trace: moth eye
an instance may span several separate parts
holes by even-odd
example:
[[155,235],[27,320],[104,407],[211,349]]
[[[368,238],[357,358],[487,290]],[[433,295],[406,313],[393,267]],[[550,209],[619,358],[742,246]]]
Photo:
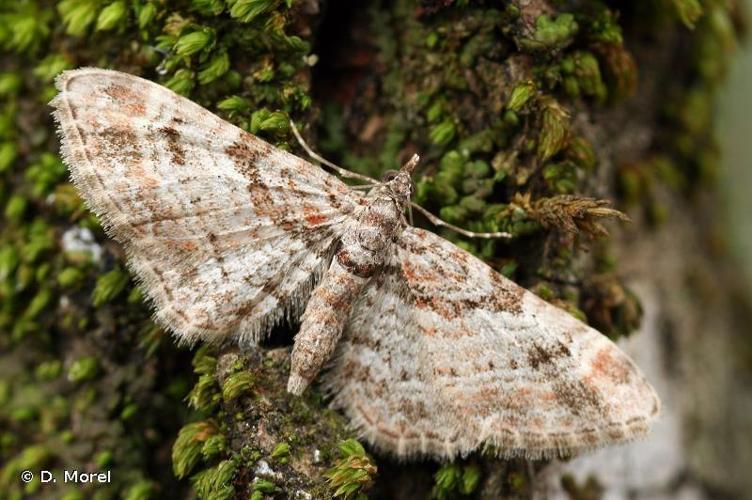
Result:
[[384,174],[382,178],[384,182],[388,182],[392,180],[397,176],[399,172],[395,170],[389,170],[384,173]]

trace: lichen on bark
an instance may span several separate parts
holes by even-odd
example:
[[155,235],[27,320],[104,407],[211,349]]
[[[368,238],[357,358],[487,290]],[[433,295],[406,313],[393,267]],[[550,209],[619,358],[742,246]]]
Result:
[[[382,498],[532,496],[545,464],[498,460],[484,451],[454,462],[402,464],[357,448],[342,416],[326,408],[326,397],[315,387],[301,399],[286,395],[287,351],[295,325],[276,329],[266,346],[251,353],[228,347],[180,348],[156,326],[124,266],[122,249],[106,238],[67,180],[46,103],[54,94],[52,79],[62,70],[86,65],[112,67],[158,81],[266,140],[301,154],[287,123],[292,117],[316,149],[351,169],[377,176],[418,152],[423,156],[415,200],[454,224],[480,231],[508,231],[516,236],[512,243],[469,241],[447,231],[438,232],[485,259],[499,271],[615,338],[631,333],[641,321],[640,301],[626,285],[609,239],[603,239],[602,218],[615,215],[600,199],[628,213],[647,237],[671,219],[672,200],[681,199],[684,210],[693,210],[692,200],[711,183],[718,152],[712,137],[714,96],[743,23],[735,2],[678,0],[624,2],[516,0],[505,2],[458,0],[372,0],[361,4],[342,0],[120,0],[0,1],[0,190],[0,458],[0,494],[15,499],[27,494],[42,498],[183,497],[191,491],[204,498],[370,496]],[[19,482],[20,470],[115,470],[113,484],[87,487]],[[575,498],[598,490],[598,483],[577,485],[568,477],[562,487]],[[607,228],[619,234],[622,226],[610,221]]]

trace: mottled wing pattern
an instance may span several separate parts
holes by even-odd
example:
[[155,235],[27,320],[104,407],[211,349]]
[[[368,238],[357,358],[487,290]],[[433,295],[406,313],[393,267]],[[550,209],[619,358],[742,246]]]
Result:
[[93,68],[65,72],[56,80],[60,94],[52,101],[62,141],[62,153],[77,187],[110,234],[125,246],[131,266],[156,306],[156,319],[185,340],[217,340],[231,334],[241,341],[254,342],[283,315],[300,314],[313,284],[329,263],[333,244],[363,197],[326,172],[245,132],[165,88],[132,75]]
[[645,434],[659,411],[659,399],[633,362],[603,335],[496,273],[486,264],[438,236],[419,229],[407,228],[398,242],[392,265],[373,281],[355,308],[326,381],[334,397],[334,404],[343,409],[371,443],[402,457],[417,455],[449,456],[463,455],[483,445],[494,446],[500,455],[534,457],[566,454],[608,443],[625,441]]

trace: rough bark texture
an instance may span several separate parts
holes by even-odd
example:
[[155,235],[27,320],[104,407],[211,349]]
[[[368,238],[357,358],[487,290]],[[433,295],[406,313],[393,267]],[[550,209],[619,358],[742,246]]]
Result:
[[[335,494],[381,498],[527,498],[533,496],[584,498],[691,494],[734,498],[752,489],[749,409],[752,344],[740,334],[752,315],[724,253],[724,237],[716,226],[713,180],[718,154],[713,137],[714,94],[743,25],[736,3],[717,0],[603,1],[336,0],[30,1],[0,3],[0,283],[0,498],[186,498],[328,498]],[[353,170],[376,175],[421,152],[417,201],[453,223],[476,230],[509,231],[517,236],[512,243],[466,241],[449,232],[442,234],[481,256],[502,272],[614,338],[630,336],[626,343],[664,398],[667,415],[647,442],[565,462],[501,461],[480,452],[454,463],[402,463],[364,452],[315,386],[301,399],[285,393],[289,347],[297,325],[279,329],[258,352],[238,352],[234,347],[182,349],[155,326],[124,268],[122,251],[106,237],[67,181],[46,103],[53,95],[52,79],[60,70],[86,65],[111,67],[157,80],[265,139],[300,153],[286,122],[291,116],[317,150]],[[110,485],[40,484],[38,470],[113,471]],[[632,217],[632,224],[609,224],[610,237],[604,237],[597,219],[608,212],[590,198],[609,200]],[[27,485],[18,479],[22,470],[32,470],[37,477]]]

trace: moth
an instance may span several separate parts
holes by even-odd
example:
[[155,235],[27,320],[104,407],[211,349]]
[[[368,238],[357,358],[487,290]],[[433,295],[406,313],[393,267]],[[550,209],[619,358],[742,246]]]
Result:
[[170,90],[138,77],[104,69],[86,68],[62,73],[55,82],[60,93],[51,102],[59,128],[62,155],[76,187],[109,234],[124,246],[131,268],[154,306],[156,320],[184,342],[232,340],[246,346],[256,344],[281,320],[302,320],[292,353],[288,391],[300,395],[326,364],[322,384],[332,396],[331,405],[342,410],[369,444],[400,457],[429,456],[448,459],[487,446],[503,457],[547,457],[629,440],[646,434],[659,413],[660,400],[633,361],[605,336],[504,277],[477,258],[434,233],[408,225],[404,214],[410,202],[416,157],[365,192],[344,184],[339,178],[236,127]]

